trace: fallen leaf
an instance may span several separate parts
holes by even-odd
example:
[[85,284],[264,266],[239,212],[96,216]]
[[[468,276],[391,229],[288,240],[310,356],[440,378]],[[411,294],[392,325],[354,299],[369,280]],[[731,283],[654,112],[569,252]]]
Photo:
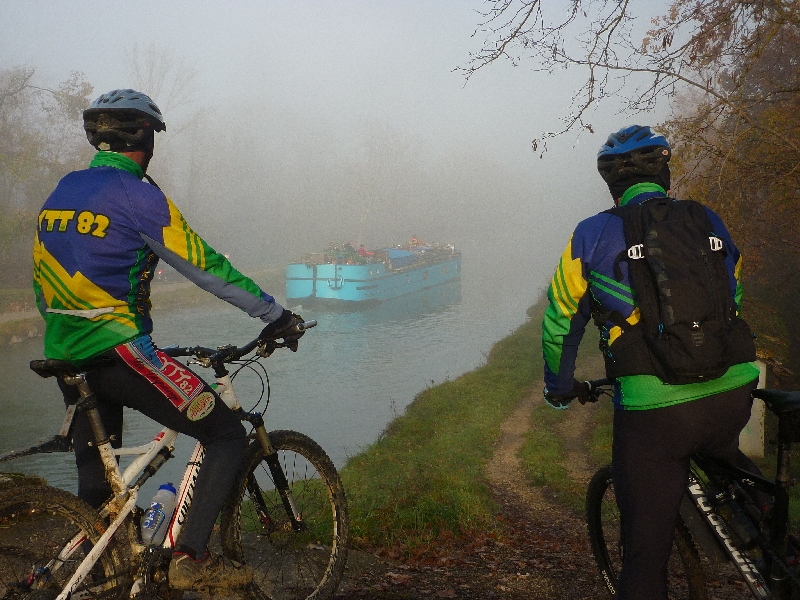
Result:
[[413,577],[409,574],[403,574],[388,572],[386,575],[394,585],[407,585]]

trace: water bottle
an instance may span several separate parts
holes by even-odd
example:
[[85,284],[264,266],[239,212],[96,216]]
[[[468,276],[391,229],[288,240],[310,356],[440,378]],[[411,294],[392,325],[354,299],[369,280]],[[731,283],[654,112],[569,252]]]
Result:
[[171,482],[160,486],[157,492],[152,499],[150,506],[147,510],[141,523],[141,530],[142,540],[144,544],[160,545],[164,540],[176,506],[176,491]]

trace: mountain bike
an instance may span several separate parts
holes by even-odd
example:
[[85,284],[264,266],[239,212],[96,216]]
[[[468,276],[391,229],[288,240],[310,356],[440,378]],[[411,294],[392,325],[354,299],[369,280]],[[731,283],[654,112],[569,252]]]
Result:
[[[188,512],[204,453],[201,445],[196,443],[177,492],[177,506],[162,545],[144,545],[139,528],[144,511],[136,505],[141,486],[171,458],[178,433],[165,427],[147,445],[113,449],[99,416],[96,399],[86,382],[86,373],[103,367],[102,361],[79,368],[60,360],[32,361],[31,368],[44,377],[56,376],[79,389],[80,399],[69,408],[59,434],[36,446],[0,456],[0,462],[42,452],[71,452],[71,427],[77,411],[87,412],[113,494],[106,504],[96,511],[74,495],[45,485],[21,486],[0,494],[0,599],[59,600],[86,598],[170,598],[167,574],[173,547]],[[170,347],[162,350],[173,357],[190,357],[189,363],[213,369],[220,398],[251,426],[245,456],[234,485],[219,517],[219,534],[214,534],[210,545],[232,561],[245,562],[253,568],[256,577],[242,592],[248,597],[279,600],[324,599],[334,594],[345,568],[349,535],[347,504],[341,481],[331,460],[320,446],[304,434],[286,430],[266,432],[262,413],[242,410],[231,381],[243,367],[256,372],[262,379],[262,397],[269,405],[269,378],[259,359],[270,356],[277,348],[296,347],[296,342],[256,339],[241,347]],[[123,471],[117,461],[123,455],[134,459]],[[316,321],[301,322],[297,332],[316,326]],[[231,375],[226,364],[240,365]]]
[[[790,443],[800,440],[800,391],[789,392],[757,388],[752,395],[764,401],[769,410],[778,417],[776,475],[774,480],[738,468],[726,462],[701,455],[691,456],[689,481],[676,524],[673,551],[669,564],[670,597],[704,600],[708,597],[702,557],[710,565],[729,563],[756,599],[788,599],[800,594],[800,574],[797,569],[797,559],[800,555],[800,541],[789,533],[789,488],[793,483],[789,475]],[[625,542],[615,498],[611,466],[606,466],[597,471],[588,486],[586,508],[589,535],[594,555],[607,590],[612,597],[616,596],[617,579],[625,557]],[[603,395],[611,395],[613,380],[587,381],[590,402],[595,402]]]

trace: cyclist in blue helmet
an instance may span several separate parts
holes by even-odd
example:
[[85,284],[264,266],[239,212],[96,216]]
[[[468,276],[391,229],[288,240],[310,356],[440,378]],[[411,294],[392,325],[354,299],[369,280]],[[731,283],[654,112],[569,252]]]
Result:
[[[617,377],[614,399],[614,435],[612,453],[614,487],[624,529],[625,558],[619,581],[618,598],[625,600],[667,600],[667,563],[672,546],[674,525],[688,478],[689,455],[700,451],[727,459],[744,468],[756,468],[738,449],[738,435],[750,417],[751,391],[756,386],[759,370],[747,360],[730,366],[721,377],[698,383],[667,385],[655,375],[643,372]],[[621,216],[606,211],[579,222],[564,252],[548,290],[549,303],[543,322],[545,401],[555,408],[567,408],[571,398],[587,392],[574,377],[577,349],[588,322],[594,318],[601,331],[601,344],[610,356],[641,317],[627,267],[620,269],[618,259],[627,249]],[[615,206],[643,204],[649,200],[667,198],[670,187],[669,162],[672,150],[666,139],[645,126],[632,125],[610,135],[597,154],[597,169],[608,186]],[[720,217],[705,207],[713,231],[723,242],[732,303],[738,312],[741,305],[741,257]]]
[[[264,337],[273,337],[291,328],[300,318],[282,307],[192,230],[177,208],[146,174],[154,149],[154,133],[167,130],[162,112],[148,95],[131,89],[120,89],[101,95],[84,112],[84,126],[88,140],[98,151],[87,168],[65,175],[40,211],[34,247],[34,286],[38,307],[46,323],[44,350],[47,358],[64,360],[80,365],[98,357],[106,357],[112,366],[91,370],[86,377],[99,402],[99,411],[115,446],[121,446],[123,406],[133,408],[168,427],[200,440],[204,448],[204,459],[192,491],[193,500],[178,540],[169,570],[170,586],[181,589],[229,587],[246,584],[253,576],[248,566],[225,562],[208,552],[207,543],[219,512],[227,496],[244,453],[246,433],[237,416],[222,401],[215,390],[192,371],[157,348],[152,340],[150,284],[159,261],[164,260],[190,281],[261,320]],[[92,447],[93,433],[84,412],[76,418],[73,440],[79,477],[78,495],[95,508],[103,504],[111,493],[97,449]],[[76,399],[77,389],[59,382],[66,400]]]
[[623,194],[633,185],[640,183],[654,183],[666,191],[670,190],[670,172],[668,164],[671,157],[671,149],[666,139],[661,135],[652,132],[649,127],[633,125],[624,128],[615,133],[611,134],[598,153],[597,160],[598,171],[607,184],[614,200],[617,205]]

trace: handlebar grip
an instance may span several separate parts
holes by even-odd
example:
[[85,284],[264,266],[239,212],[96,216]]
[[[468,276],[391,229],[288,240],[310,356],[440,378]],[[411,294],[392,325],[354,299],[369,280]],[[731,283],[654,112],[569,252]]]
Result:
[[602,379],[585,381],[589,389],[590,393],[597,391],[601,387],[611,386],[615,383],[615,379],[611,378],[604,378]]
[[192,355],[189,348],[185,347],[179,347],[176,345],[171,345],[160,349],[165,355],[172,357],[183,357]]
[[615,380],[611,378],[605,378],[597,380],[588,380],[583,382],[587,389],[587,394],[585,398],[583,397],[579,399],[583,405],[587,402],[591,403],[595,403],[599,400],[601,395],[605,393],[610,393],[610,387],[614,384]]

